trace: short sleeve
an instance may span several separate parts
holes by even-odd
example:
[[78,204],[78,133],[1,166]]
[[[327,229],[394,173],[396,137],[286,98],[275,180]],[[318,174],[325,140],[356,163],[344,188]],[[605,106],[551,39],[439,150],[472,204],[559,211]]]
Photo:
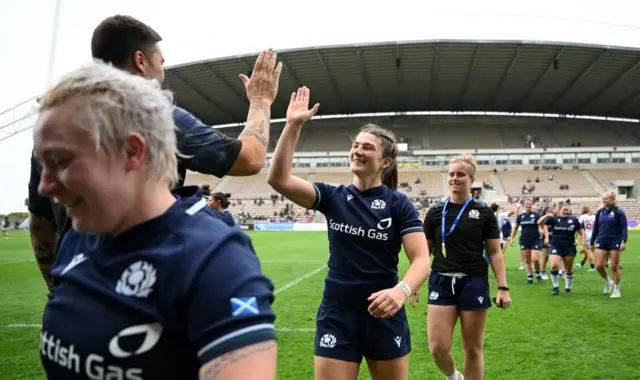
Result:
[[276,339],[274,324],[275,317],[271,306],[274,300],[273,283],[261,272],[259,261],[246,236],[239,232],[229,235],[224,242],[217,247],[209,260],[205,262],[192,286],[186,313],[186,325],[188,337],[196,352],[202,365],[226,353],[257,343]]
[[320,182],[315,182],[311,185],[313,185],[316,194],[316,198],[311,208],[312,210],[316,210],[324,214],[326,214],[330,204],[331,197],[336,191],[337,187],[327,184]]
[[520,225],[521,224],[522,216],[524,214],[519,214],[516,218],[515,223],[516,221],[516,225]]
[[403,195],[400,197],[400,201],[398,207],[392,211],[396,212],[395,218],[397,222],[396,227],[400,237],[415,232],[425,232],[420,221],[418,213],[415,207],[407,197]]
[[423,223],[423,229],[426,235],[427,240],[432,241],[434,240],[435,236],[435,230],[436,226],[434,222],[435,210],[435,205],[428,210],[428,211]]
[[582,224],[578,219],[579,218],[573,217],[574,223],[578,225],[577,230],[583,230],[584,228]]
[[38,189],[40,182],[42,169],[40,164],[37,160],[34,155],[32,155],[30,165],[31,166],[30,173],[30,178],[28,188],[28,211],[32,214],[52,220],[54,219],[54,215],[50,199],[42,196],[38,193]]
[[555,218],[553,217],[547,217],[545,220],[545,225],[550,226],[552,226],[551,227],[555,225]]
[[242,146],[242,141],[227,136],[214,129],[210,126],[205,124],[189,112],[179,107],[174,107],[173,116],[177,129],[176,133],[179,152],[190,157],[184,158],[180,158],[185,168],[194,171],[204,174],[210,174],[220,178],[227,174],[239,156]]
[[483,230],[483,240],[490,239],[500,239],[500,229],[498,225],[497,219],[495,215],[489,208],[484,208],[485,218],[485,222]]

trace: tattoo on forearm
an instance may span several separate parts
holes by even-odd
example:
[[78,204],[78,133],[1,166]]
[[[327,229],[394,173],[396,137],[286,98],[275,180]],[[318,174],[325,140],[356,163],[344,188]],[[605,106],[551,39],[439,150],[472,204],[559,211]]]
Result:
[[54,254],[57,242],[57,230],[55,220],[50,220],[46,218],[32,214],[30,224],[30,234],[31,242],[37,264],[48,287],[52,288],[51,268],[54,262]]
[[213,380],[227,367],[245,358],[258,353],[271,350],[276,347],[275,341],[268,341],[253,345],[227,353],[222,356],[217,358],[205,365],[201,378],[201,380]]
[[239,136],[252,136],[257,138],[263,145],[267,146],[269,139],[270,110],[262,104],[256,103],[252,103],[249,110],[247,123],[244,129]]

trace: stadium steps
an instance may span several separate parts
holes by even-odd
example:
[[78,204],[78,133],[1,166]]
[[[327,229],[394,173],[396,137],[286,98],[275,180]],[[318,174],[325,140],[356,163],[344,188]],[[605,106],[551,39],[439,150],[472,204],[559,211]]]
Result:
[[580,170],[580,171],[586,179],[588,183],[592,186],[595,191],[600,194],[604,193],[606,191],[605,189],[600,183],[592,174],[590,171],[586,170]]
[[491,182],[496,189],[497,191],[497,195],[501,196],[505,196],[506,194],[503,184],[499,177],[495,172],[491,171],[490,174]]
[[225,187],[232,178],[231,176],[225,176],[217,182],[215,186],[212,190],[212,194],[214,192],[221,192],[221,190],[225,188]]

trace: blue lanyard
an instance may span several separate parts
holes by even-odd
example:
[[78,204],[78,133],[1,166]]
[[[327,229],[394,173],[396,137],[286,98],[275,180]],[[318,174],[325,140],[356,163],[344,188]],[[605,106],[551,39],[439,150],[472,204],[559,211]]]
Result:
[[443,208],[441,221],[442,223],[441,236],[442,234],[442,244],[446,243],[445,242],[445,238],[451,234],[455,229],[464,211],[473,197],[469,196],[463,205],[461,209],[453,223],[450,228],[449,232],[445,234],[445,224],[446,208],[448,204],[450,197],[445,201]]

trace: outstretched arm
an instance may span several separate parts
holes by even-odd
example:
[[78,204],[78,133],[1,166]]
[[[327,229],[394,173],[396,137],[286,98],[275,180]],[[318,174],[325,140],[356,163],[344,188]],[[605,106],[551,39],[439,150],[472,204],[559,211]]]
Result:
[[302,125],[312,117],[318,110],[320,104],[316,104],[311,110],[308,109],[310,94],[309,88],[305,87],[298,89],[297,93],[292,93],[289,108],[287,112],[287,123],[277,144],[268,173],[268,177],[267,182],[273,189],[301,207],[312,208],[316,200],[316,191],[312,184],[298,177],[292,175],[292,166],[295,147],[298,141]]

